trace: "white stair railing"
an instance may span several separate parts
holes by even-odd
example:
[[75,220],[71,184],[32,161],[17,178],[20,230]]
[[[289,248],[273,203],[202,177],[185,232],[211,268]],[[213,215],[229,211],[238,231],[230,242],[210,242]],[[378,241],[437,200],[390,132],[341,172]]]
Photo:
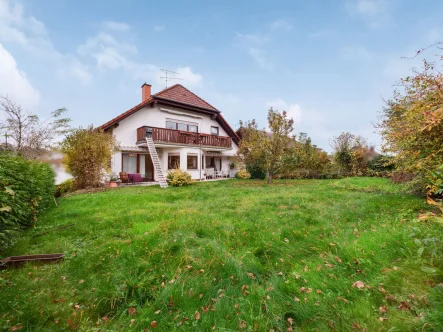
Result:
[[155,172],[161,188],[167,188],[168,186],[166,179],[161,168],[156,148],[155,147],[154,140],[153,142],[152,137],[146,136],[146,139],[147,145],[151,158],[155,171]]

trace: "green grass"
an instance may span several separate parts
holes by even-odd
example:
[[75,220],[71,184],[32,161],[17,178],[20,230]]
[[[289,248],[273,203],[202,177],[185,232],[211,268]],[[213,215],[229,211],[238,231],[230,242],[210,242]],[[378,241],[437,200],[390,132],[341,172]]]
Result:
[[[291,320],[295,331],[321,331],[325,330],[354,331],[359,327],[368,331],[443,331],[443,286],[442,227],[431,222],[419,222],[416,216],[428,209],[423,199],[403,193],[400,187],[383,179],[353,178],[338,180],[316,180],[276,181],[272,186],[260,181],[223,181],[197,184],[185,188],[129,187],[100,193],[76,195],[60,199],[59,205],[41,216],[36,228],[28,231],[18,243],[2,256],[64,252],[65,260],[56,264],[28,264],[20,268],[0,271],[0,328],[19,326],[29,330],[151,330],[151,322],[157,322],[159,331],[187,330],[192,331],[233,331],[242,330],[287,331]],[[37,237],[33,235],[70,223],[76,226]],[[366,286],[361,289],[351,286],[361,280]],[[380,313],[381,306],[386,306],[388,313]]]

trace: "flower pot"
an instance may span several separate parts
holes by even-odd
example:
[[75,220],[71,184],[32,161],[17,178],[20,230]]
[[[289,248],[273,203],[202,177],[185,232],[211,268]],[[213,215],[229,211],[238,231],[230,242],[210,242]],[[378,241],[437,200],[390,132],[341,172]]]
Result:
[[109,181],[108,183],[108,187],[110,188],[114,188],[118,187],[118,182],[116,181]]

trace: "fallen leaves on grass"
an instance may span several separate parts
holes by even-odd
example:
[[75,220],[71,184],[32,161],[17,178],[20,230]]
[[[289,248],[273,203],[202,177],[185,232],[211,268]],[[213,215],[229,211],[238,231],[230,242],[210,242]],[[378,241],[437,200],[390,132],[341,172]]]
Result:
[[151,321],[150,325],[152,329],[156,328],[158,324],[156,321]]
[[409,305],[404,301],[402,301],[399,307],[398,308],[398,309],[403,310],[409,310],[411,309]]
[[196,311],[194,315],[195,320],[200,320],[201,316],[199,312],[200,311]]
[[249,272],[247,273],[248,277],[249,277],[254,280],[256,279],[255,275],[253,273]]
[[301,287],[300,290],[303,294],[304,293],[308,294],[312,292],[312,288],[309,288]]
[[136,312],[136,308],[132,307],[131,306],[128,310],[129,315],[131,316]]
[[347,304],[350,302],[345,298],[341,297],[337,297],[337,300],[345,302]]
[[387,311],[387,307],[385,306],[381,306],[379,309],[380,313],[386,313]]
[[357,281],[353,283],[352,286],[352,287],[360,289],[364,288],[365,286],[364,282],[360,281]]

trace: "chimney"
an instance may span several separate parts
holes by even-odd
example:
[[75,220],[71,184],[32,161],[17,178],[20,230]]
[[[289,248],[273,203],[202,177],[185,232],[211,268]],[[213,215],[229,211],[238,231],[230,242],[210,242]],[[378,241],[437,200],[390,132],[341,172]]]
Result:
[[142,102],[146,101],[151,95],[151,85],[150,85],[145,82],[141,87],[142,89]]

